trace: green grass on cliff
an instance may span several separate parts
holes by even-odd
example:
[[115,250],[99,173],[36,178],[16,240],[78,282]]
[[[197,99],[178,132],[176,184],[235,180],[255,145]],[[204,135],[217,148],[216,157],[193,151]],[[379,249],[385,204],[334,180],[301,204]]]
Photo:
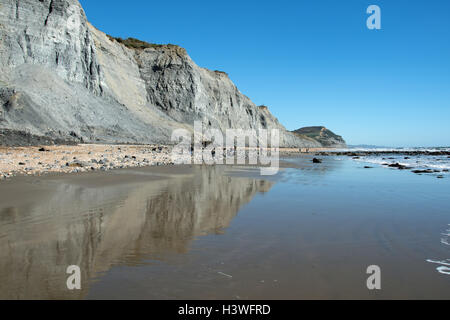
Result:
[[228,76],[228,74],[226,72],[218,70],[214,70],[215,73],[220,75],[224,75]]
[[110,40],[112,41],[116,41],[122,44],[131,49],[139,50],[143,50],[149,48],[156,48],[154,49],[163,48],[178,48],[179,46],[171,44],[163,45],[165,44],[158,44],[150,43],[134,38],[131,37],[126,39],[123,39],[119,37],[113,37],[109,35],[107,35]]
[[338,139],[342,138],[324,127],[320,126],[314,126],[312,127],[307,127],[299,129],[294,131],[295,133],[310,137],[314,139],[316,139],[322,136],[322,130],[324,131],[323,134],[326,136],[337,139]]

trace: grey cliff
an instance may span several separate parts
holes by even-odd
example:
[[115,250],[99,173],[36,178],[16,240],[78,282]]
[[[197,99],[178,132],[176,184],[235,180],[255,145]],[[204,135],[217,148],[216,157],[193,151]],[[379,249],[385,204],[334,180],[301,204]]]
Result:
[[228,128],[251,129],[279,129],[281,147],[321,147],[320,143],[313,139],[287,131],[270,112],[266,107],[259,107],[237,89],[226,73],[204,69],[196,65],[183,48],[172,45],[157,45],[146,48],[130,48],[90,25],[78,0],[0,0],[0,135],[20,132],[57,141],[117,143],[171,143],[171,135],[174,129],[183,128],[193,132],[193,121],[201,121],[205,127],[219,128],[223,131]]

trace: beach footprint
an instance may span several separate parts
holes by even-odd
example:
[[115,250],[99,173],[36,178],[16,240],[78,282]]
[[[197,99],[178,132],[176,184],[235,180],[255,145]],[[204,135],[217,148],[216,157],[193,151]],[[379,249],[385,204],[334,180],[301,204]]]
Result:
[[[442,274],[450,275],[450,259],[446,259],[441,261],[428,259],[427,262],[440,265],[440,266],[436,268],[437,271]],[[447,229],[445,233],[442,234],[444,238],[441,238],[441,243],[445,245],[450,246],[450,229]]]

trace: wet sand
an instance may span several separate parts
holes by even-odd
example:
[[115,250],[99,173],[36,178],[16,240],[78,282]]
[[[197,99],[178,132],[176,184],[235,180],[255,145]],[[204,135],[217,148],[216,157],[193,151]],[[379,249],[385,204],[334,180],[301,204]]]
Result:
[[[0,298],[5,299],[331,299],[450,299],[450,276],[438,272],[437,265],[426,260],[442,261],[450,258],[449,246],[441,242],[450,222],[449,179],[440,180],[381,168],[365,170],[360,163],[328,157],[320,165],[312,164],[310,156],[285,158],[283,169],[274,177],[260,177],[258,169],[247,166],[182,166],[133,168],[101,172],[24,177],[0,182]],[[369,291],[366,286],[366,267],[373,264],[380,265],[382,273],[382,291]],[[82,290],[71,291],[66,288],[66,267],[79,264],[82,274]]]

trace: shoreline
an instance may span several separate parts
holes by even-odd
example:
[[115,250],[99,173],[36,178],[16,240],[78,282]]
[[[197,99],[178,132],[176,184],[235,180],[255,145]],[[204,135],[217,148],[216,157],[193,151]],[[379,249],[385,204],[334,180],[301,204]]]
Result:
[[[326,157],[330,156],[345,157],[354,160],[364,162],[369,164],[373,164],[392,169],[405,170],[419,175],[426,174],[431,174],[436,175],[437,178],[442,179],[444,178],[444,174],[448,174],[450,169],[447,159],[450,159],[450,152],[447,147],[445,150],[359,150],[344,151],[340,150],[315,152],[315,156],[322,156]],[[374,168],[369,165],[365,165],[364,168],[369,169]],[[431,162],[424,161],[425,158],[432,159]]]
[[[16,176],[38,176],[52,174],[63,174],[113,170],[131,168],[159,166],[178,166],[172,160],[171,154],[173,146],[161,145],[97,144],[78,144],[74,145],[28,146],[19,146],[15,147],[5,146],[0,146],[0,180],[4,180],[12,178]],[[280,156],[291,156],[321,152],[330,151],[330,148],[280,148]]]
[[[57,144],[59,145],[19,146],[0,146],[0,181],[22,176],[39,176],[55,174],[73,174],[134,168],[168,166],[181,166],[172,162],[172,152],[173,146],[169,145],[114,144]],[[423,155],[428,156],[446,156],[450,158],[450,151],[428,151],[388,150],[384,151],[352,150],[344,151],[338,148],[279,148],[279,156],[287,158],[304,155],[317,156],[344,156],[355,159],[368,156],[392,156],[396,155],[415,156]],[[413,167],[408,167],[397,162],[389,163],[394,158],[381,158],[387,161],[381,165],[403,170],[408,168],[417,174],[447,172],[449,170],[417,170]],[[235,163],[231,165],[241,165]],[[372,168],[368,166],[364,168]]]
[[8,179],[17,176],[39,176],[53,173],[57,174],[78,173],[94,171],[106,171],[117,169],[150,166],[171,165],[170,152],[171,148],[167,146],[157,145],[124,145],[90,144],[80,144],[76,145],[35,146],[31,147],[0,147],[0,180]]
[[416,156],[420,155],[441,156],[450,156],[450,151],[439,151],[417,150],[383,150],[367,151],[367,150],[341,151],[337,150],[333,151],[320,150],[322,151],[317,151],[317,155],[324,156],[349,156],[353,157],[358,156],[369,156],[376,155],[374,156],[389,155],[397,155]]

